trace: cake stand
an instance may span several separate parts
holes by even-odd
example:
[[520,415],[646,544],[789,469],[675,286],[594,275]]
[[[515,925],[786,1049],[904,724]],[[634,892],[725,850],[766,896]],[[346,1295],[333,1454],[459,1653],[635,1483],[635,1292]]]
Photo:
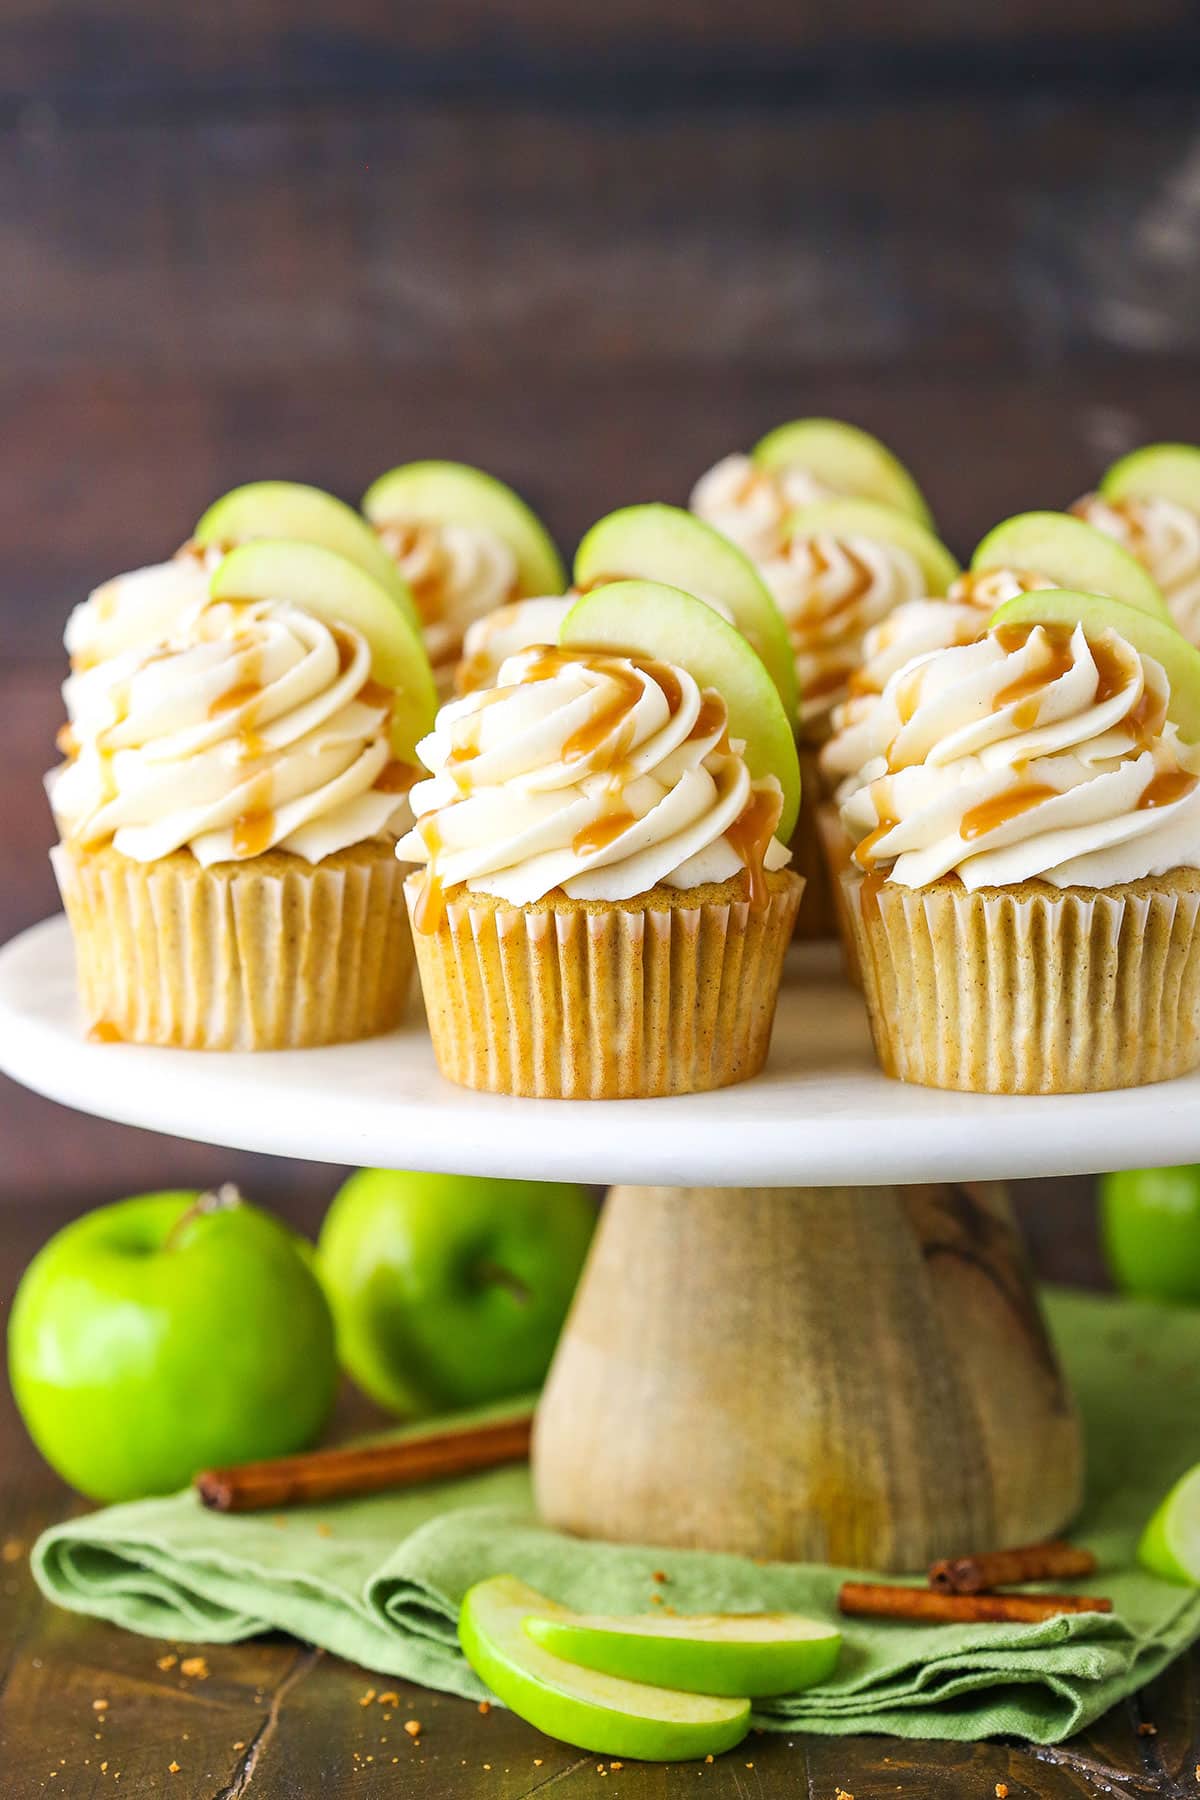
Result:
[[53,1100],[109,1119],[230,1147],[337,1162],[614,1184],[540,1406],[533,1468],[539,1507],[548,1521],[584,1535],[893,1569],[916,1568],[934,1557],[1041,1538],[1066,1526],[1080,1500],[1082,1460],[1077,1416],[1043,1323],[1001,1180],[1008,1177],[1063,1174],[1200,1159],[1200,1076],[1113,1094],[1037,1099],[945,1094],[889,1082],[875,1067],[860,996],[842,979],[832,947],[794,951],[784,980],[770,1062],[758,1080],[713,1094],[650,1101],[562,1102],[503,1099],[454,1088],[438,1076],[418,1005],[402,1031],[367,1043],[282,1054],[203,1054],[87,1041],[76,1012],[69,928],[55,917],[0,950],[0,1070]]

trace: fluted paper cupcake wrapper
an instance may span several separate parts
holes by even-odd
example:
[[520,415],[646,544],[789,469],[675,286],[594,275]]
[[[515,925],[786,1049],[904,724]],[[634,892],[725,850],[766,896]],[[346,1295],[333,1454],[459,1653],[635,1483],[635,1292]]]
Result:
[[867,888],[863,875],[851,867],[841,877],[859,953],[875,1046],[887,1074],[934,1087],[1007,1094],[1058,1094],[1130,1087],[1180,1076],[1200,1065],[1200,871],[1181,871],[1107,890],[1054,890],[1037,883],[971,892],[954,882],[914,890],[887,882]]
[[412,974],[411,936],[403,901],[403,871],[389,843],[369,843],[340,853],[315,866],[281,853],[204,869],[186,852],[141,865],[108,849],[92,852],[60,844],[51,857],[75,940],[79,988],[87,1023],[98,1035],[144,1044],[215,1050],[260,1050],[310,1047],[366,1037],[391,1029],[402,1017]]
[[[452,898],[436,933],[415,932],[416,956],[435,1053],[444,1076],[466,1087],[511,1095],[584,1099],[647,1097],[709,1090],[756,1075],[766,1058],[785,953],[803,886],[791,872],[773,880],[768,906],[756,910],[740,899],[630,908],[573,904],[523,909]],[[416,875],[405,885],[411,912],[423,878]]]
[[800,813],[790,843],[793,870],[804,878],[806,885],[796,924],[796,937],[803,942],[834,938],[838,932],[835,896],[822,845],[818,817],[824,786],[817,750],[800,744],[801,796]]

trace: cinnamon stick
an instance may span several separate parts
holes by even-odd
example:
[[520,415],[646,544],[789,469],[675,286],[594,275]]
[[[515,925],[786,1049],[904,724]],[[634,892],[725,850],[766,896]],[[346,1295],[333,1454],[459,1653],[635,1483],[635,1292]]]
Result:
[[880,1583],[846,1582],[839,1592],[839,1608],[843,1613],[855,1616],[887,1618],[933,1623],[1036,1623],[1065,1614],[1112,1612],[1110,1599],[1058,1594],[946,1594],[923,1587],[898,1586]]
[[193,1482],[204,1505],[217,1511],[240,1512],[283,1508],[295,1504],[308,1504],[377,1492],[523,1460],[529,1455],[533,1414],[522,1415],[445,1429],[381,1444],[313,1452],[199,1473]]
[[930,1588],[942,1593],[971,1594],[1043,1580],[1062,1580],[1091,1575],[1096,1569],[1096,1559],[1091,1552],[1060,1540],[1040,1544],[937,1561],[931,1566],[928,1577]]

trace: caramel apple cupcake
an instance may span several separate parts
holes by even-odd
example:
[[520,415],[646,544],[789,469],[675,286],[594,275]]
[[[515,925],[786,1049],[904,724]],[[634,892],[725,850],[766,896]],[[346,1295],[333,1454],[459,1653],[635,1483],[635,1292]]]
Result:
[[472,625],[500,608],[527,599],[562,595],[568,584],[556,546],[532,510],[507,486],[481,471],[455,462],[425,461],[399,466],[376,480],[364,495],[363,510],[381,545],[397,567],[414,595],[441,698],[454,693],[456,668],[462,658],[466,634]]
[[391,597],[357,566],[321,546],[266,540],[237,549],[216,564],[204,604],[187,604],[158,641],[143,639],[143,595],[134,594],[126,648],[119,599],[112,616],[75,616],[70,636],[86,647],[64,689],[69,721],[61,740],[68,760],[48,778],[50,798],[62,841],[51,856],[75,939],[81,996],[88,1025],[98,1038],[203,1049],[269,1049],[336,1042],[391,1029],[401,1017],[411,973],[411,944],[393,845],[409,821],[406,794],[417,774],[414,746],[435,715],[433,681],[419,638]]
[[977,546],[968,569],[953,580],[942,597],[928,596],[902,604],[865,636],[862,663],[849,680],[847,697],[832,713],[832,735],[821,750],[820,763],[826,787],[844,801],[851,783],[874,751],[868,722],[890,678],[908,663],[937,650],[973,643],[985,634],[996,608],[1021,594],[1063,588],[1110,597],[1165,620],[1169,617],[1163,596],[1143,566],[1109,537],[1068,514],[1041,511],[1016,515],[993,528]]
[[1103,477],[1096,492],[1083,496],[1070,510],[1120,543],[1148,570],[1165,597],[1175,623],[1192,644],[1200,645],[1200,448],[1182,444],[1155,444],[1136,450],[1115,463]]
[[699,479],[690,496],[690,509],[736,543],[759,563],[773,558],[786,540],[788,516],[798,507],[833,498],[861,498],[896,508],[932,529],[933,518],[913,478],[891,451],[870,434],[842,421],[812,418],[790,422],[769,432],[748,455],[738,452],[723,458]]
[[1200,658],[1170,624],[1113,600],[1063,591],[1021,596],[1000,608],[984,638],[936,652],[893,674],[869,723],[875,752],[840,811],[854,853],[841,878],[859,956],[877,1053],[888,1074],[932,1086],[995,1093],[1063,1093],[1131,1086],[1184,1074],[1200,1064]]
[[399,858],[424,865],[406,884],[427,1015],[441,1072],[465,1086],[508,1094],[563,1098],[644,1097],[705,1090],[748,1079],[765,1060],[783,961],[801,890],[780,837],[790,830],[798,803],[798,773],[792,729],[766,670],[742,637],[709,606],[679,591],[645,580],[600,587],[571,610],[557,648],[534,647],[506,662],[498,685],[445,706],[419,752],[433,776],[412,790],[415,827],[396,847]]

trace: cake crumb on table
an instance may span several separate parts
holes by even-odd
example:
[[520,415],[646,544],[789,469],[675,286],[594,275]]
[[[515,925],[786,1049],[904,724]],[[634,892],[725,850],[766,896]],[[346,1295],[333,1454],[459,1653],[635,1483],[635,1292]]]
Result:
[[359,1698],[358,1703],[361,1707],[365,1708],[371,1704],[376,1698],[377,1692],[374,1688],[368,1688]]
[[1138,1722],[1137,1729],[1137,1736],[1144,1737],[1157,1735],[1157,1727],[1152,1723],[1146,1721]]
[[477,1710],[481,1715],[486,1716],[491,1712],[491,1703],[487,1699],[479,1701]]
[[415,1739],[420,1736],[422,1725],[420,1721],[414,1718],[404,1722],[403,1730],[411,1737]]
[[163,1672],[168,1672],[176,1666],[179,1660],[178,1656],[174,1653],[168,1653],[156,1659],[156,1667]]
[[201,1655],[194,1655],[183,1659],[179,1664],[180,1672],[184,1677],[202,1680],[207,1679],[209,1675],[209,1669],[205,1657]]
[[997,1800],[1008,1800],[1009,1789],[1006,1783],[998,1782],[995,1786],[994,1792]]

